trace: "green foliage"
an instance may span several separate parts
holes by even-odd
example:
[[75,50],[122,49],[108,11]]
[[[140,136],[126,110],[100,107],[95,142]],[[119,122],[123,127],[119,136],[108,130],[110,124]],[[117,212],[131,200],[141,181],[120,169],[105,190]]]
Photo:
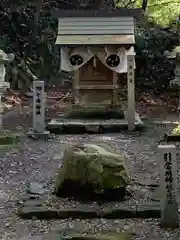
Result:
[[[147,2],[146,15],[149,19],[150,20],[155,22],[153,23],[164,25],[168,25],[172,23],[175,25],[177,24],[176,21],[177,17],[179,17],[180,15],[180,1],[178,0],[148,0]],[[142,6],[142,0],[125,0],[119,1],[121,0],[116,0],[116,3],[117,7],[122,7],[137,8],[135,7],[141,8]]]
[[174,63],[165,58],[163,53],[167,50],[171,51],[174,47],[180,44],[179,34],[176,30],[170,29],[166,29],[162,28],[158,25],[156,25],[148,21],[145,25],[136,29],[136,51],[137,55],[136,59],[137,67],[136,75],[138,80],[138,82],[141,86],[146,85],[153,90],[160,90],[164,89],[169,85],[169,81],[174,78]]
[[[60,54],[59,47],[55,45],[57,30],[57,21],[51,17],[51,11],[57,9],[68,9],[87,8],[94,5],[95,0],[80,0],[54,1],[44,0],[40,14],[39,21],[35,21],[37,13],[40,9],[37,7],[41,0],[37,1],[24,1],[2,0],[0,4],[0,17],[1,21],[0,34],[0,48],[8,53],[13,52],[15,55],[15,61],[8,66],[7,73],[7,80],[11,82],[11,86],[15,88],[22,88],[26,91],[31,84],[32,80],[36,78],[41,78],[47,82],[51,82],[53,78],[59,76]],[[167,61],[162,55],[164,50],[170,50],[179,44],[179,38],[178,31],[179,27],[176,20],[177,16],[180,15],[180,0],[149,0],[146,13],[150,20],[143,23],[145,24],[136,30],[136,38],[137,44],[136,48],[137,54],[137,77],[141,83],[150,81],[151,85],[155,82],[160,86],[168,84],[168,81],[173,78],[173,64]],[[120,1],[116,1],[117,6],[130,7],[141,7],[143,0],[126,0]],[[156,24],[169,25],[172,30],[165,30]],[[106,5],[111,7],[112,1],[108,0]]]
[[48,79],[53,75],[57,73],[59,69],[58,63],[59,59],[59,52],[54,44],[56,37],[57,20],[51,19],[50,12],[52,6],[55,2],[45,2],[42,9],[39,22],[35,22],[36,5],[30,2],[19,4],[17,2],[16,6],[12,6],[8,0],[4,4],[0,13],[1,22],[0,35],[1,33],[0,42],[0,48],[7,52],[11,52],[15,53],[15,60],[10,66],[8,70],[8,76],[7,80],[13,83],[13,87],[17,88],[21,88],[26,86],[30,86],[32,80],[39,77],[43,78]]
[[12,132],[7,130],[3,130],[5,131],[0,131],[0,145],[13,145],[18,143],[20,136],[15,134],[15,133]]
[[[180,14],[180,1],[178,0],[149,0],[148,2],[147,11],[146,13],[148,17],[154,20],[154,22],[155,22],[162,25],[167,25],[171,23],[173,21],[171,20],[176,20],[176,19]],[[138,3],[137,4],[136,6],[141,6],[141,0],[136,2]],[[139,4],[138,2],[139,1]]]

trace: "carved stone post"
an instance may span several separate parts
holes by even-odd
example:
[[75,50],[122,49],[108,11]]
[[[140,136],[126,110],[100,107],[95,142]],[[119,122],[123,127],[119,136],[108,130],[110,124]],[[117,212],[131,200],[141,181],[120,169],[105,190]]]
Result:
[[34,81],[33,84],[33,126],[32,131],[29,132],[28,135],[31,136],[33,135],[37,137],[48,138],[49,136],[49,132],[47,131],[45,131],[45,102],[44,85],[44,81]]
[[175,145],[159,145],[158,148],[160,155],[160,185],[161,197],[160,201],[161,205],[161,227],[166,228],[178,228],[179,224],[179,217],[177,199],[177,172],[176,153],[176,149]]

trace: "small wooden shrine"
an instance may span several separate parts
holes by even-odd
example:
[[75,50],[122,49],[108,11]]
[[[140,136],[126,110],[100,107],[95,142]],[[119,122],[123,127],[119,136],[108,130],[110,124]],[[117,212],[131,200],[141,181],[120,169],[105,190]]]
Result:
[[125,73],[127,74],[128,88],[128,107],[126,115],[126,119],[128,120],[128,128],[134,131],[136,118],[135,107],[134,79],[135,57],[134,47],[135,43],[134,28],[136,19],[142,18],[142,9],[122,9],[106,10],[81,10],[61,11],[54,14],[57,19],[58,17],[58,35],[55,43],[61,47],[61,70],[74,72],[73,89],[73,99],[74,105],[80,105],[88,108],[90,104],[98,106],[103,105],[114,109],[119,107],[118,94],[119,88],[118,79],[121,79],[121,74]]

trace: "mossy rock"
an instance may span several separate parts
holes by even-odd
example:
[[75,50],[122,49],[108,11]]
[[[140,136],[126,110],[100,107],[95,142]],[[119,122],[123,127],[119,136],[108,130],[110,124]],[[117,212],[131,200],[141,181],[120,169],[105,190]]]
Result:
[[0,134],[0,145],[13,145],[18,143],[20,138],[20,135],[15,133],[10,132],[12,131],[5,130],[3,131],[1,131]]
[[58,176],[56,180],[55,192],[57,196],[65,197],[86,198],[93,199],[97,197],[103,200],[111,200],[124,199],[126,191],[126,187],[129,183],[129,175],[125,163],[125,159],[123,155],[118,153],[112,148],[104,143],[90,143],[88,144],[81,144],[69,147],[64,153],[63,159],[63,163],[62,167],[58,171]]
[[111,119],[124,119],[124,111],[121,109],[117,107],[118,108],[110,108],[110,106],[105,105],[101,104],[103,105],[92,104],[92,105],[85,106],[77,105],[72,107],[67,114],[66,118],[77,119],[93,119],[91,120],[104,119],[106,120]]

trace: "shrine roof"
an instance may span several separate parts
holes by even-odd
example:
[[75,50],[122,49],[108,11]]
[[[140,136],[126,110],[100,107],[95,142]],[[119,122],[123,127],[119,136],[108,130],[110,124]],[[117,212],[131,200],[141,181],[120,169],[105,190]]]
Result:
[[134,30],[135,20],[136,18],[141,16],[143,12],[141,9],[135,9],[119,8],[121,9],[107,10],[96,10],[98,9],[90,10],[82,10],[58,11],[55,15],[58,19],[58,34],[56,44],[63,46],[82,45],[98,45],[131,44],[135,44]]

